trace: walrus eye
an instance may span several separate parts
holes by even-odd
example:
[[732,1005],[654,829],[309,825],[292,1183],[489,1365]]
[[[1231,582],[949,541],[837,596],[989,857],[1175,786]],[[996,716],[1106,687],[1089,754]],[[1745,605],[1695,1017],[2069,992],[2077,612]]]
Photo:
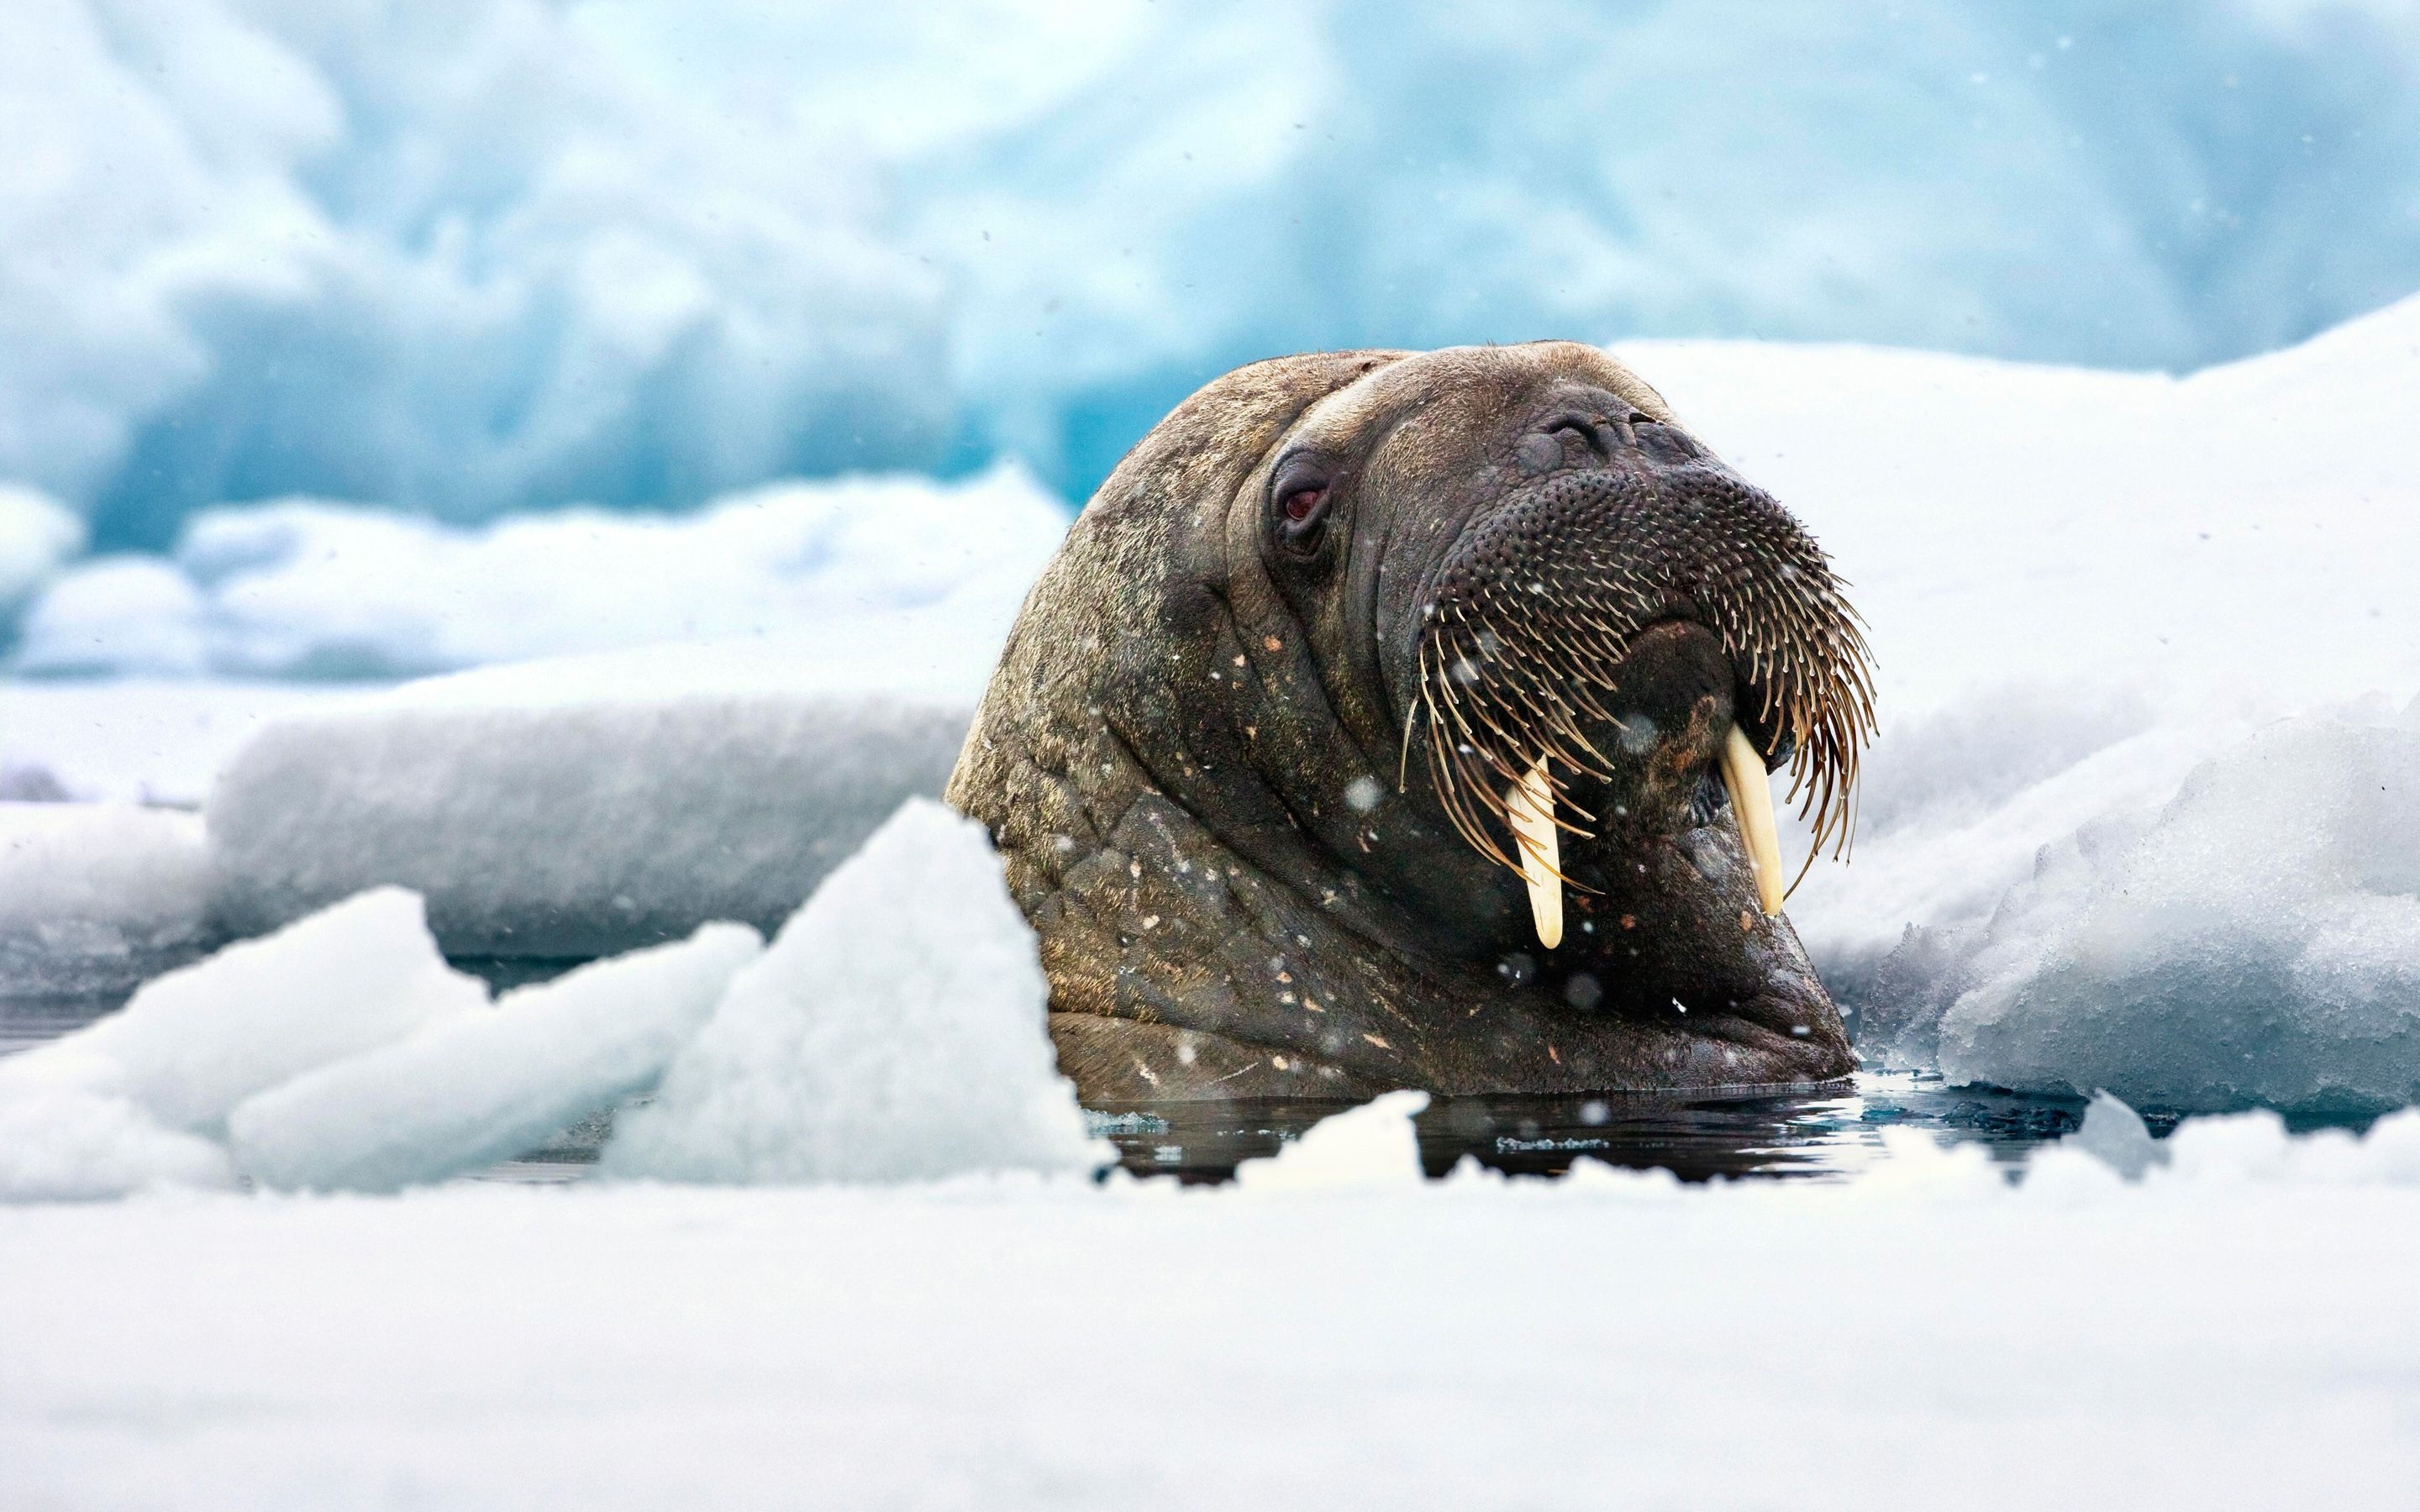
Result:
[[1319,555],[1326,541],[1326,527],[1331,501],[1333,479],[1326,467],[1313,458],[1299,455],[1280,465],[1270,486],[1271,513],[1269,517],[1276,544],[1290,555],[1308,561]]

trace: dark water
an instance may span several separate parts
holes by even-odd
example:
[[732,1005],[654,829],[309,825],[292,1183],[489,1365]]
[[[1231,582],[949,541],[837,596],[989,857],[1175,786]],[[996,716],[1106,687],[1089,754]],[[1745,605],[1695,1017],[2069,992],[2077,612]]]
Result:
[[[1937,1078],[1863,1077],[1854,1092],[1805,1095],[1608,1094],[1592,1097],[1466,1097],[1436,1100],[1417,1120],[1423,1163],[1430,1176],[1442,1176],[1466,1156],[1509,1175],[1559,1176],[1582,1156],[1626,1167],[1669,1169],[1686,1180],[1745,1177],[1796,1179],[1841,1177],[1884,1158],[1878,1131],[1892,1124],[1921,1128],[1947,1141],[1978,1143],[2009,1163],[2080,1127],[2082,1101],[1944,1087]],[[1117,1145],[1124,1166],[1139,1175],[1171,1174],[1190,1182],[1225,1179],[1241,1160],[1274,1154],[1282,1143],[1351,1103],[1265,1100],[1220,1104],[1157,1104],[1094,1118],[1095,1130]]]
[[[1632,1168],[1666,1168],[1693,1182],[1717,1178],[1839,1179],[1885,1159],[1878,1131],[1892,1124],[1924,1129],[1942,1141],[1977,1143],[2013,1167],[2029,1149],[2080,1127],[2083,1101],[1946,1087],[1936,1077],[1863,1076],[1855,1091],[1817,1096],[1613,1094],[1595,1097],[1471,1097],[1436,1100],[1416,1122],[1427,1174],[1441,1178],[1466,1156],[1506,1174],[1556,1177],[1583,1156]],[[1222,1181],[1245,1160],[1268,1156],[1325,1118],[1352,1108],[1350,1101],[1259,1099],[1215,1103],[1148,1103],[1089,1116],[1094,1132],[1116,1145],[1123,1167],[1138,1176],[1172,1175],[1188,1183]],[[601,1115],[566,1133],[554,1146],[486,1173],[489,1179],[528,1181],[577,1180],[610,1133],[612,1119]],[[2150,1119],[2160,1133],[2175,1120]]]
[[[1442,1176],[1466,1156],[1509,1175],[1559,1176],[1583,1156],[1631,1168],[1665,1168],[1692,1182],[1718,1178],[1839,1179],[1885,1159],[1879,1132],[1891,1125],[1922,1129],[1943,1142],[1977,1144],[2012,1167],[2038,1145],[2071,1134],[2082,1123],[2082,1100],[1946,1086],[1937,1076],[1861,1075],[1853,1089],[1816,1095],[1606,1094],[1590,1097],[1474,1097],[1436,1099],[1417,1121],[1423,1162],[1430,1175]],[[1243,1160],[1267,1156],[1326,1117],[1354,1104],[1324,1100],[1248,1100],[1224,1103],[1144,1104],[1092,1115],[1094,1131],[1116,1145],[1123,1167],[1138,1175],[1171,1175],[1189,1182],[1224,1180]],[[485,1173],[486,1179],[550,1182],[582,1178],[612,1129],[610,1114],[586,1119],[543,1149]],[[18,1001],[0,1001],[0,1055],[29,1047],[86,1022],[116,1003]],[[2146,1112],[2152,1132],[2164,1135],[2178,1117]],[[2298,1126],[2333,1121],[2366,1126],[2366,1119],[2288,1119]]]

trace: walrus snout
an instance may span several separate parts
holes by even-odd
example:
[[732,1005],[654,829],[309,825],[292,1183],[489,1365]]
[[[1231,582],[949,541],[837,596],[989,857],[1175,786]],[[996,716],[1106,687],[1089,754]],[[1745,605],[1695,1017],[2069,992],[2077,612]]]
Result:
[[[1542,873],[1559,873],[1559,834],[1586,839],[1618,808],[1630,827],[1683,828],[1689,790],[1711,768],[1741,799],[1745,767],[1730,747],[1734,728],[1766,771],[1789,763],[1823,833],[1845,825],[1846,799],[1870,712],[1870,685],[1862,638],[1824,553],[1776,501],[1733,474],[1677,428],[1633,414],[1615,422],[1556,413],[1513,444],[1524,480],[1474,517],[1447,554],[1418,620],[1417,690],[1407,698],[1406,748],[1418,737],[1440,804],[1466,841],[1529,878],[1535,902]],[[1745,830],[1767,911],[1777,908],[1770,834]],[[1538,794],[1516,817],[1507,795]]]

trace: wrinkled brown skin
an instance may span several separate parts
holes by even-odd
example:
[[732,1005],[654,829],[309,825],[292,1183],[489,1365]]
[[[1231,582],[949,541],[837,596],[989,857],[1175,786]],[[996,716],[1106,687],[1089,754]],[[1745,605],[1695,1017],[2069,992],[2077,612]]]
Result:
[[[1727,692],[1685,698],[1663,728],[1675,732],[1631,774],[1636,825],[1566,852],[1566,870],[1606,886],[1596,897],[1573,893],[1574,919],[1559,950],[1540,950],[1520,878],[1457,838],[1425,780],[1417,743],[1400,792],[1410,632],[1378,606],[1415,599],[1413,584],[1519,474],[1514,449],[1557,405],[1628,411],[1677,425],[1659,394],[1598,350],[1573,343],[1519,347],[1311,354],[1254,363],[1209,383],[1146,435],[1101,486],[1022,609],[947,791],[949,801],[990,828],[1014,895],[1039,934],[1059,1060],[1089,1107],[1173,1099],[1367,1095],[1400,1087],[1464,1094],[1802,1086],[1844,1077],[1855,1064],[1842,1023],[1786,919],[1762,917],[1733,825],[1680,817],[1732,714]],[[1308,442],[1343,460],[1332,507],[1335,560],[1324,576],[1297,573],[1270,548],[1269,470]],[[1584,970],[1605,995],[1583,1009],[1570,979]],[[1344,797],[1358,779],[1381,799],[1364,814]]]

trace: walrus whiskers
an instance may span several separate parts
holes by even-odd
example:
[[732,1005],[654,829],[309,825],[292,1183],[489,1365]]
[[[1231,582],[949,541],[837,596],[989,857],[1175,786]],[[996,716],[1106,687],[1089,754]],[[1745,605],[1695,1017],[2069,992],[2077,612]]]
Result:
[[[1761,757],[1736,725],[1727,733],[1715,766],[1727,788],[1764,913],[1775,913],[1827,844],[1836,858],[1847,855],[1854,833],[1860,750],[1874,730],[1869,649],[1826,556],[1804,535],[1730,506],[1732,533],[1722,550],[1697,553],[1714,571],[1683,569],[1689,542],[1665,543],[1617,509],[1577,518],[1572,530],[1602,529],[1606,538],[1571,543],[1566,563],[1488,572],[1447,586],[1419,647],[1420,702],[1406,714],[1404,762],[1415,729],[1426,716],[1431,778],[1453,827],[1480,853],[1526,876],[1539,908],[1537,862],[1559,875],[1559,856],[1530,838],[1566,828],[1551,766],[1604,779],[1614,764],[1582,729],[1582,719],[1619,723],[1598,694],[1618,691],[1616,674],[1642,629],[1672,616],[1674,604],[1709,629],[1757,696],[1757,722],[1788,739],[1788,795],[1813,831],[1807,861],[1785,887]],[[1721,494],[1696,506],[1704,515],[1739,502]],[[1617,561],[1617,541],[1644,561]]]

